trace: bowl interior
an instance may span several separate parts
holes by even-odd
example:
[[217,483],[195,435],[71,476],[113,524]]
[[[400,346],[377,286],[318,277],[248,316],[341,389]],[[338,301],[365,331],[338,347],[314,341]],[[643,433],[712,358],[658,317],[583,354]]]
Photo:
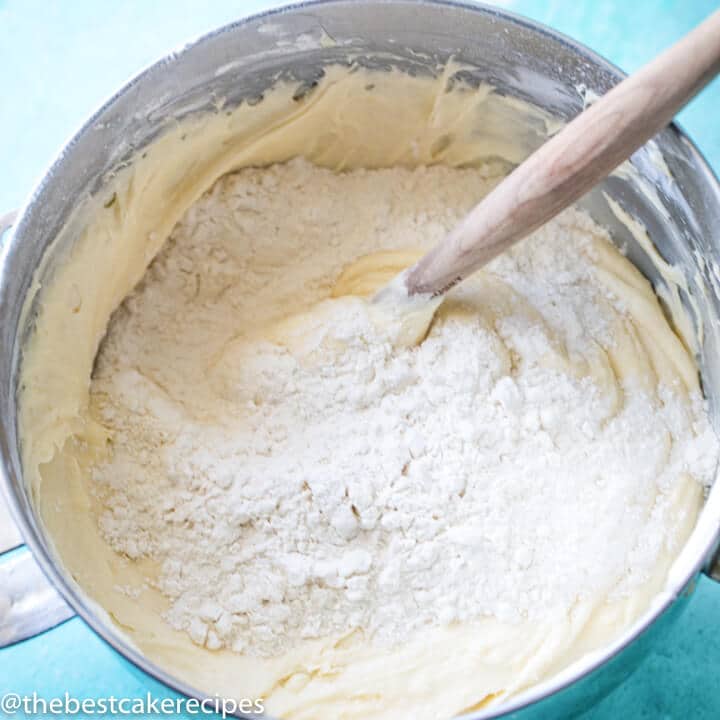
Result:
[[[561,36],[497,10],[451,3],[398,0],[394,2],[320,2],[272,12],[221,29],[147,69],[101,108],[65,149],[30,198],[0,258],[1,353],[0,409],[5,420],[0,438],[5,472],[28,541],[43,566],[93,627],[141,667],[185,692],[193,692],[144,659],[107,625],[62,568],[34,508],[33,498],[23,481],[19,457],[16,398],[23,344],[34,323],[32,299],[51,277],[59,259],[66,254],[87,221],[79,207],[104,193],[116,174],[142,154],[143,149],[186,116],[230,111],[239,105],[262,102],[263,94],[281,79],[297,83],[299,93],[309,91],[331,65],[362,66],[380,70],[396,69],[412,75],[435,75],[451,62],[455,65],[449,81],[493,85],[497,94],[527,102],[564,122],[618,81],[620,73],[597,56]],[[582,203],[661,292],[687,309],[687,334],[697,339],[697,355],[716,427],[720,400],[720,297],[720,250],[716,228],[720,226],[720,192],[716,181],[693,145],[673,126],[633,156],[632,160],[587,196]],[[681,557],[672,578],[672,594],[680,591],[694,574],[715,540],[720,497],[715,487],[689,549]],[[664,262],[681,269],[685,281],[674,285],[613,202],[642,222]],[[545,123],[527,126],[524,154],[536,147],[552,128]],[[568,682],[567,677],[512,704],[506,711]]]

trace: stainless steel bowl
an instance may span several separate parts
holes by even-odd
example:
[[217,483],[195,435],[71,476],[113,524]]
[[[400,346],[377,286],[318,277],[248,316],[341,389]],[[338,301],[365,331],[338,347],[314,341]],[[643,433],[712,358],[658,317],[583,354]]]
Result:
[[[23,478],[18,447],[16,392],[23,345],[33,320],[21,313],[35,270],[43,263],[45,274],[77,234],[69,221],[80,199],[101,192],[108,178],[180,117],[211,111],[215,98],[223,96],[230,106],[246,100],[257,101],[279,76],[311,83],[326,65],[354,61],[379,69],[393,66],[410,73],[431,73],[451,57],[469,67],[463,78],[472,83],[489,82],[501,93],[528,101],[566,120],[582,110],[585,91],[601,95],[623,76],[615,67],[577,43],[535,23],[494,8],[442,0],[320,0],[268,12],[223,27],[161,60],[133,79],[90,118],[47,171],[6,236],[0,256],[0,443],[2,483],[18,524],[39,566],[73,609],[115,649],[148,674],[188,696],[204,695],[175,679],[134,650],[118,632],[103,622],[54,554]],[[633,158],[633,171],[609,179],[583,201],[594,217],[612,231],[615,241],[628,247],[629,256],[653,282],[660,282],[655,266],[609,210],[603,191],[644,222],[664,259],[683,268],[689,280],[688,291],[700,308],[706,334],[698,357],[716,425],[720,403],[720,298],[720,186],[693,144],[674,125],[659,135],[653,147],[641,150]],[[498,708],[472,713],[471,718],[568,716],[585,709],[625,678],[683,610],[697,574],[706,567],[718,543],[720,488],[714,488],[690,546],[671,578],[669,590],[625,635],[588,660]],[[0,590],[9,594],[14,608],[0,625],[0,645],[54,623],[73,612],[43,585],[29,555],[0,566]],[[657,152],[661,154],[670,175],[658,169]],[[648,197],[647,188],[654,188],[655,199]],[[303,44],[291,42],[302,35]]]

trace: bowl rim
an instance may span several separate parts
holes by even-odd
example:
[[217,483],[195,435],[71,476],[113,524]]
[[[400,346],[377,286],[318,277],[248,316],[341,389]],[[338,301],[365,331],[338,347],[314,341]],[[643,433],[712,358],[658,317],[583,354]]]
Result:
[[[0,493],[4,492],[12,515],[37,563],[55,588],[93,632],[134,667],[171,690],[186,697],[203,699],[214,697],[171,674],[146,657],[125,638],[112,630],[109,624],[101,619],[102,609],[77,586],[56,563],[46,542],[36,527],[36,519],[28,520],[22,510],[19,500],[11,488],[8,475],[13,471],[12,454],[4,426],[0,426]],[[113,104],[151,74],[172,63],[188,51],[245,25],[283,15],[325,6],[348,6],[357,4],[357,0],[289,0],[284,3],[233,20],[181,44],[139,70],[97,107],[63,145],[23,203],[13,226],[0,247],[0,301],[4,300],[5,287],[1,277],[8,253],[46,187],[52,183],[66,155],[71,153],[79,140]],[[580,669],[582,658],[548,679],[523,691],[504,704],[458,716],[464,720],[489,720],[516,712],[558,693],[594,672],[614,658],[648,630],[669,608],[707,565],[708,556],[717,548],[717,533],[705,546],[676,587],[660,596],[616,641],[591,654],[591,659]],[[544,24],[500,7],[464,0],[367,0],[365,4],[415,7],[419,4],[467,11],[503,19],[562,45],[583,59],[605,71],[617,82],[627,76],[619,67],[578,41]],[[682,141],[708,187],[712,188],[720,206],[720,181],[699,149],[678,123],[673,122],[666,128]],[[231,713],[244,720],[261,717],[272,720],[272,716]]]

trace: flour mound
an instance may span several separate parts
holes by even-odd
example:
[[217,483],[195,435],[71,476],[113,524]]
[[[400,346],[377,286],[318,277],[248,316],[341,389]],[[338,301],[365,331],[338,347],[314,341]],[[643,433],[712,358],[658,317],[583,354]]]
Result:
[[588,370],[601,347],[613,347],[613,318],[625,316],[622,304],[593,279],[592,243],[609,243],[603,232],[578,210],[567,212],[457,291],[440,309],[426,339],[417,348],[394,348],[359,298],[326,299],[339,269],[359,255],[386,247],[423,248],[437,242],[495,181],[489,170],[397,169],[336,174],[296,161],[262,170],[248,169],[222,180],[189,211],[139,286],[115,315],[99,356],[92,387],[92,413],[112,434],[113,451],[92,473],[101,505],[100,528],[111,547],[132,559],[149,558],[158,564],[157,586],[169,600],[166,620],[201,645],[267,656],[281,654],[305,640],[362,631],[368,641],[391,646],[428,626],[494,616],[507,624],[565,614],[579,600],[627,596],[648,580],[661,556],[673,550],[682,488],[709,483],[718,449],[698,393],[667,384],[652,390]]

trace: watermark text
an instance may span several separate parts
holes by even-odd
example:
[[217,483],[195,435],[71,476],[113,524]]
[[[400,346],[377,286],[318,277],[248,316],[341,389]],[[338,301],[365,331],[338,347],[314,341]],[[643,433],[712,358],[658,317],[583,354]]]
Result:
[[0,713],[9,716],[43,716],[108,715],[117,716],[172,715],[183,714],[194,716],[207,716],[218,715],[225,719],[238,713],[249,716],[262,714],[264,710],[264,699],[243,699],[223,698],[216,696],[202,699],[188,698],[156,698],[150,692],[140,697],[121,697],[77,698],[68,693],[58,697],[49,698],[41,697],[34,691],[30,696],[11,692],[0,697]]

